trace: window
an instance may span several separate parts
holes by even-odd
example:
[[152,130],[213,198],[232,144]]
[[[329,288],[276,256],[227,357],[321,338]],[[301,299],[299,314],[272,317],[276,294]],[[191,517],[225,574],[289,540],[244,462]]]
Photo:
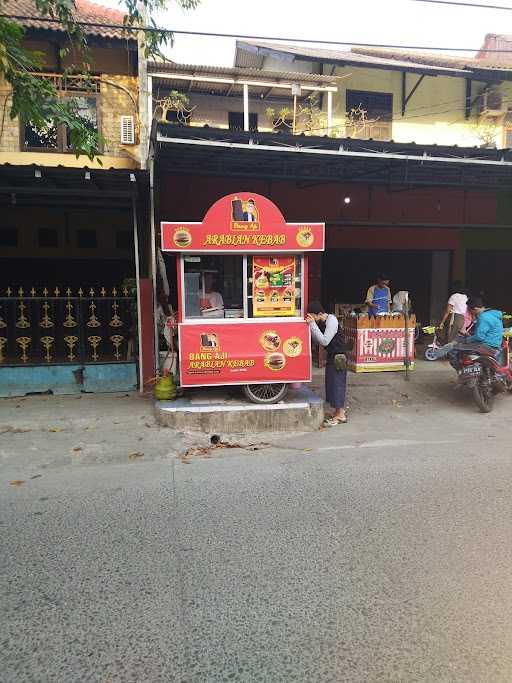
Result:
[[58,130],[56,126],[49,122],[47,127],[41,129],[31,122],[29,122],[23,126],[23,147],[27,150],[38,150],[42,149],[51,150],[58,150]]
[[[228,119],[229,129],[233,131],[244,131],[244,112],[228,112]],[[258,131],[258,115],[255,113],[249,113],[249,131]]]
[[243,256],[201,256],[185,255],[184,260],[184,277],[185,311],[185,318],[206,318],[243,317]]
[[18,247],[18,236],[17,229],[13,227],[5,227],[0,229],[0,246],[5,247]]
[[393,95],[389,93],[371,92],[351,90],[346,90],[346,136],[361,139],[391,140],[392,134]]
[[56,229],[48,228],[38,228],[38,246],[45,248],[54,248],[58,247],[58,233]]
[[269,256],[267,253],[248,257],[248,307],[249,317],[293,317],[302,315],[301,258],[294,255]]
[[[184,258],[184,319],[197,318],[253,318],[302,317],[302,257],[294,255],[285,255],[271,256],[265,253],[260,256],[230,255],[219,256],[185,254]],[[244,287],[244,272],[247,279]]]
[[[22,148],[27,151],[37,151],[42,150],[62,152],[68,152],[71,146],[70,133],[64,124],[57,126],[50,124],[46,127],[40,128],[30,122],[22,125]],[[97,132],[99,128],[98,123],[97,100],[95,95],[78,95],[73,97],[77,113],[85,125],[89,130]]]
[[116,233],[116,248],[123,250],[129,250],[133,249],[133,233],[128,230],[118,230]]
[[[76,112],[82,122],[89,131],[97,133],[98,131],[98,121],[96,97],[86,96],[79,96],[74,99],[76,107]],[[65,137],[66,151],[70,150],[71,144],[70,133],[67,128],[65,131]]]
[[81,229],[77,231],[77,246],[80,248],[97,248],[97,235],[95,230],[87,229]]

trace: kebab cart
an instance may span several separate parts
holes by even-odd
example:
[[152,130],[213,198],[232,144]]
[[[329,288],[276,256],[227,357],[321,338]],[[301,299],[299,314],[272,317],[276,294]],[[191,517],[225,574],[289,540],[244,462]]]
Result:
[[272,403],[280,401],[286,394],[291,383],[311,382],[311,346],[309,326],[304,320],[307,303],[308,252],[324,250],[324,223],[286,223],[280,211],[268,198],[252,193],[241,192],[223,197],[213,204],[200,223],[161,222],[162,251],[176,252],[178,315],[179,375],[181,387],[242,385],[247,398],[256,403]]

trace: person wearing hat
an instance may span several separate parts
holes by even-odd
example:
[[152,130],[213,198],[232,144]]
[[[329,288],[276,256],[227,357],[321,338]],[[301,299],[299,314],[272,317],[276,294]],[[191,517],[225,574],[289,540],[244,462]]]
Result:
[[306,320],[309,324],[313,340],[326,349],[327,357],[325,371],[325,388],[326,400],[334,410],[334,414],[324,421],[324,425],[329,427],[347,423],[345,408],[347,378],[346,359],[343,354],[350,349],[350,344],[346,340],[343,334],[337,318],[332,314],[328,314],[320,303],[313,301],[308,306]]
[[386,275],[381,275],[377,278],[377,282],[368,289],[365,301],[368,307],[368,313],[370,317],[374,317],[379,314],[383,314],[389,313],[392,299],[389,286],[390,280]]

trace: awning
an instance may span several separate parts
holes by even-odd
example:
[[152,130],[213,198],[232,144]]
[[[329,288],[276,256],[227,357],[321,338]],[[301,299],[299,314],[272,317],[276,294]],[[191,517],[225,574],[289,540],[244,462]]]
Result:
[[132,170],[73,168],[62,167],[26,166],[17,166],[3,163],[0,167],[0,204],[34,204],[50,200],[54,205],[76,203],[82,206],[111,207],[131,206],[132,200],[137,199],[149,183],[148,172]]
[[420,145],[368,140],[340,139],[279,133],[235,132],[217,129],[174,126],[169,124],[159,124],[155,131],[156,158],[160,171],[210,175],[311,181],[428,186],[452,186],[456,187],[508,189],[512,187],[512,152],[508,150],[465,148],[454,146]]

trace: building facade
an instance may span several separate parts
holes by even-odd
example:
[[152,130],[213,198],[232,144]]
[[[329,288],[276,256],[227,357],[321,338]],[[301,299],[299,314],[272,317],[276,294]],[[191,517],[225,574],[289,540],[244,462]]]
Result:
[[[511,154],[505,149],[511,71],[482,60],[456,60],[429,56],[352,51],[346,53],[239,41],[232,70],[170,64],[165,74],[159,65],[151,65],[153,98],[159,115],[154,137],[158,218],[173,220],[201,220],[204,209],[222,194],[249,189],[269,196],[291,220],[327,222],[327,250],[311,262],[309,292],[329,304],[362,302],[367,287],[382,270],[393,280],[393,288],[410,290],[422,322],[439,319],[453,279],[466,280],[475,291],[484,291],[491,304],[505,308],[509,305],[505,271],[501,266],[512,256],[510,193]],[[164,88],[185,98],[183,115],[157,109]],[[273,79],[289,88],[284,98],[269,86]],[[316,77],[317,92],[306,89]]]
[[65,126],[39,130],[31,122],[9,117],[11,95],[8,83],[0,83],[0,100],[4,112],[0,134],[0,199],[3,219],[0,225],[0,395],[14,395],[31,391],[50,391],[63,393],[143,387],[145,380],[154,374],[149,197],[149,175],[142,169],[138,142],[140,126],[137,42],[123,31],[123,13],[82,0],[77,1],[77,17],[79,21],[120,26],[116,28],[87,27],[90,67],[87,79],[69,69],[75,56],[61,52],[68,39],[60,24],[44,20],[29,0],[4,4],[12,15],[24,16],[25,46],[42,54],[43,68],[37,77],[52,81],[60,99],[72,98],[86,124],[100,133],[103,141],[100,155],[94,161],[73,155]]

